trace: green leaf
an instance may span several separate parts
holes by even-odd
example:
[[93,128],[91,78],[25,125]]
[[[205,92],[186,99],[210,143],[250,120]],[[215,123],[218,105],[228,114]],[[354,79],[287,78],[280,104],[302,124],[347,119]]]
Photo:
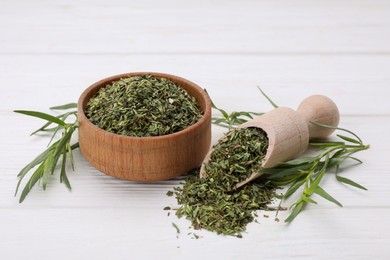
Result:
[[[236,111],[232,112],[229,114],[224,110],[220,108],[217,107],[211,99],[211,105],[213,109],[219,111],[222,115],[222,117],[213,117],[212,119],[212,123],[216,125],[217,125],[231,129],[234,126],[239,125],[246,122],[250,119],[253,119],[253,116],[257,116],[263,113],[250,112],[242,111]],[[205,89],[206,93],[208,92]]]
[[52,174],[53,174],[58,161],[60,157],[63,152],[69,152],[71,160],[72,167],[74,171],[73,159],[72,150],[78,147],[78,143],[75,143],[73,149],[70,145],[70,140],[76,128],[75,126],[70,126],[68,132],[63,133],[63,135],[61,139],[60,139],[57,148],[56,146],[56,151],[53,153],[55,154],[53,167],[52,170]]
[[348,142],[354,143],[357,144],[361,144],[361,142],[359,142],[359,141],[349,137],[343,135],[337,134],[338,137]]
[[50,152],[50,151],[52,148],[50,147],[36,157],[35,159],[28,164],[21,170],[17,176],[18,177],[22,177],[30,170],[38,164],[45,160]]
[[[40,154],[32,161],[28,164],[21,170],[17,176],[19,179],[15,192],[15,196],[17,195],[20,184],[23,179],[28,172],[37,165],[41,163],[46,160],[49,155],[52,151],[53,150],[53,146],[50,147],[45,150],[45,151]],[[57,140],[56,144],[58,142]]]
[[61,128],[65,128],[63,126],[59,125],[58,125],[55,130],[48,144],[48,147],[50,145],[57,133],[60,129]]
[[77,117],[77,111],[70,111],[68,112],[63,114],[57,117],[64,121],[70,116],[73,115]]
[[295,166],[310,163],[312,162],[317,158],[313,157],[301,157],[299,158],[280,163],[278,166]]
[[325,127],[323,128],[335,129],[346,132],[354,136],[358,139],[361,145],[363,143],[361,139],[353,132],[349,130],[342,128],[334,126],[327,125],[314,122],[310,121],[310,123],[318,126]]
[[42,183],[43,191],[44,189],[45,191],[48,180],[49,175],[52,173],[52,169],[56,166],[53,167],[54,161],[54,153],[50,153],[46,160],[45,160],[43,164],[44,164],[44,169],[42,175]]
[[309,188],[307,189],[306,193],[309,195],[313,194],[314,190],[318,187],[326,171],[328,164],[329,160],[329,156],[327,155],[324,163],[322,168],[321,169],[313,182],[311,183]]
[[347,184],[352,186],[363,190],[367,190],[368,189],[363,186],[345,177],[344,177],[337,175],[336,174],[336,179],[340,182]]
[[214,124],[225,123],[226,121],[226,119],[224,118],[212,118]]
[[230,124],[234,125],[237,125],[242,124],[248,121],[248,120],[240,118],[235,118],[231,119],[232,123]]
[[[229,120],[229,117],[226,111],[217,107],[211,99],[210,97],[210,99],[212,108],[215,109],[221,113],[225,119]],[[205,92],[207,93],[206,89]]]
[[342,204],[334,198],[319,186],[318,185],[314,192],[322,197],[327,200],[334,203],[339,206],[342,207]]
[[292,195],[296,190],[304,184],[306,180],[304,179],[300,179],[302,180],[298,180],[291,185],[288,189],[283,197],[286,199]]
[[339,167],[342,162],[346,159],[345,157],[337,158],[339,157],[333,158],[333,157],[329,159],[328,168],[329,169],[331,169],[335,167]]
[[36,170],[32,175],[24,188],[21,194],[19,201],[19,203],[22,203],[28,194],[36,183],[42,176],[44,170],[44,166],[46,166],[42,163]]
[[267,179],[272,180],[277,180],[278,178],[282,178],[288,176],[300,176],[302,172],[303,172],[311,168],[311,164],[310,163],[308,164],[302,164],[294,166],[290,168],[284,168],[280,169],[276,168],[274,169],[272,168],[262,169],[263,173],[267,175]]
[[236,118],[241,117],[246,117],[250,119],[253,119],[253,116],[258,116],[264,113],[249,112],[241,111],[238,112],[232,112],[231,115],[233,115],[234,114]]
[[[74,165],[74,161],[73,152],[72,153],[73,148],[72,147],[74,146],[70,146],[70,143],[68,143],[67,147],[71,163],[72,170],[74,171],[75,169]],[[74,144],[77,145],[78,148],[78,143]]]
[[343,142],[326,141],[319,141],[311,140],[309,144],[309,145],[317,147],[322,147],[324,148],[336,146],[341,146],[346,144]]
[[216,110],[220,111],[224,118],[228,121],[230,121],[229,114],[228,116],[227,112],[221,109],[218,109]]
[[349,156],[346,158],[351,159],[357,161],[359,163],[364,163],[359,159],[355,157]]
[[58,118],[54,116],[45,113],[34,111],[18,110],[14,110],[14,112],[30,116],[35,117],[46,120],[50,122],[55,123],[59,125],[66,126],[66,123]]
[[[29,135],[31,136],[37,133],[37,132],[44,131],[48,128],[47,127],[51,125],[52,123],[53,122],[48,122],[41,127],[36,130]],[[55,130],[57,128],[56,126]]]
[[[48,128],[46,128],[52,124],[51,120],[36,130],[32,133],[29,135],[33,135],[37,133],[37,132],[44,131],[48,132],[52,131],[56,131],[58,128],[59,127]],[[76,115],[77,113],[77,111],[72,111],[60,115],[55,117],[63,121],[64,121],[71,115]],[[65,126],[59,125],[60,128],[62,128]]]
[[292,176],[287,176],[271,180],[270,180],[273,185],[276,186],[280,187],[281,186],[285,186],[290,184],[294,182],[297,178],[297,176],[291,175]]
[[348,149],[344,148],[342,148],[340,149],[334,153],[331,157],[331,159],[336,159],[343,156],[344,154],[348,153]]
[[[349,155],[344,155],[346,156],[335,157],[337,156],[332,156],[332,158],[330,159],[328,167],[329,169],[335,167],[340,167],[340,166],[345,160],[350,159],[356,161],[358,163],[364,163],[361,160],[355,157],[353,157]],[[338,172],[337,170],[336,173]],[[342,155],[341,153],[340,155]]]
[[302,201],[298,202],[300,203],[295,204],[294,208],[293,208],[292,212],[285,220],[285,222],[289,223],[293,221],[300,212],[302,211],[304,204],[306,204],[306,202]]
[[273,102],[258,85],[257,87],[262,94],[270,103],[274,108],[278,108],[278,105]]
[[60,156],[60,155],[62,152],[62,151],[68,142],[69,142],[72,135],[74,131],[74,128],[72,127],[71,126],[67,132],[65,132],[65,133],[58,144],[56,148],[55,155],[55,157]]
[[64,150],[62,156],[62,163],[60,175],[60,180],[61,184],[63,182],[69,190],[71,190],[71,186],[68,178],[66,174],[66,162],[67,152],[68,151]]
[[307,196],[302,196],[302,200],[306,202],[314,204],[318,204],[316,201]]
[[77,103],[70,103],[66,104],[58,106],[50,107],[50,109],[55,110],[64,110],[73,108],[77,108]]

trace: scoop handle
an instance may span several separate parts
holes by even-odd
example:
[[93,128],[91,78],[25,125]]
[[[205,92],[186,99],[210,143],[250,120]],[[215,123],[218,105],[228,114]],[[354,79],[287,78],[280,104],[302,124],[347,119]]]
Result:
[[304,119],[307,123],[309,132],[310,139],[320,139],[325,138],[332,134],[336,130],[334,129],[320,126],[312,123],[317,123],[330,126],[337,127],[339,123],[340,118],[339,111],[335,103],[329,98],[325,96],[321,95],[314,95],[308,97],[302,101],[297,109],[297,111]]
[[[314,95],[308,97],[301,102],[296,112],[285,110],[279,111],[276,108],[273,112],[280,121],[273,125],[275,129],[270,129],[268,133],[271,134],[269,140],[273,142],[273,146],[269,146],[266,156],[262,162],[262,167],[271,167],[282,161],[294,158],[306,149],[309,139],[318,139],[325,138],[334,132],[335,128],[328,128],[314,124],[315,123],[337,127],[340,119],[339,111],[335,103],[328,97],[320,95]],[[297,139],[298,136],[287,136],[286,134],[290,128],[283,128],[283,121],[285,121],[282,116],[286,114],[290,117],[295,115],[294,124],[301,128],[299,132],[299,138]],[[262,175],[262,172],[253,172],[246,180],[242,181],[236,185],[236,189],[248,183]],[[264,124],[264,118],[260,117],[254,120],[259,122],[260,124]],[[276,130],[280,129],[283,130],[283,134],[279,135]],[[300,146],[300,152],[293,151],[298,147],[298,143]]]

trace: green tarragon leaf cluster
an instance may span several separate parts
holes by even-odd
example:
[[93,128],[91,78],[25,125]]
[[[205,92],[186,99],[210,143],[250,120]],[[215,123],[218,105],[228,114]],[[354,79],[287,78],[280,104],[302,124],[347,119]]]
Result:
[[292,211],[285,221],[290,222],[301,212],[307,203],[318,204],[315,200],[310,197],[315,194],[341,207],[343,205],[322,188],[321,183],[326,173],[333,173],[337,181],[353,186],[360,189],[367,190],[363,186],[345,177],[339,175],[341,168],[346,160],[350,160],[353,162],[362,163],[362,161],[353,156],[357,152],[368,149],[370,145],[365,145],[357,135],[346,129],[317,124],[323,127],[327,127],[334,128],[340,131],[349,133],[351,137],[339,134],[336,135],[341,141],[313,140],[309,143],[316,151],[314,156],[308,156],[288,161],[280,164],[274,168],[262,170],[263,174],[260,178],[269,181],[276,186],[288,187],[287,191],[280,198],[286,200],[293,194],[300,190],[300,198],[289,207]]
[[[36,134],[39,132],[53,132],[51,139],[46,150],[40,154],[20,171],[18,175],[18,181],[15,193],[15,197],[18,192],[20,184],[29,172],[35,169],[29,179],[21,193],[19,202],[22,203],[28,194],[37,182],[41,182],[44,190],[45,190],[49,180],[50,175],[53,175],[60,160],[61,165],[60,176],[60,182],[65,184],[68,189],[71,190],[71,186],[66,173],[67,158],[69,157],[73,171],[74,169],[74,162],[72,150],[78,147],[78,143],[71,145],[71,137],[78,127],[77,118],[77,111],[73,110],[78,106],[74,103],[70,103],[62,106],[52,107],[53,110],[72,110],[57,116],[35,111],[15,110],[14,112],[42,119],[48,122],[31,134],[32,135]],[[60,130],[62,132],[61,136],[56,142],[52,143],[53,139]],[[66,121],[69,117],[73,117],[74,119],[73,123],[66,123]]]

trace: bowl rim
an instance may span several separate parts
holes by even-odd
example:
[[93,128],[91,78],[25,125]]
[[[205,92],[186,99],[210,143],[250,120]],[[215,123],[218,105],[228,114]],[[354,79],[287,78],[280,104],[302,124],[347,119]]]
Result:
[[[176,137],[192,131],[202,125],[206,123],[206,120],[211,119],[211,99],[206,91],[196,84],[184,78],[174,75],[165,73],[155,72],[132,72],[128,73],[124,73],[111,76],[102,79],[94,83],[84,90],[80,96],[77,103],[78,121],[83,121],[91,127],[102,134],[125,140],[138,140],[136,141],[145,140],[151,140],[155,141],[168,139]],[[156,77],[165,78],[173,81],[180,86],[174,79],[184,82],[192,88],[198,91],[201,95],[205,102],[205,108],[202,117],[195,123],[191,125],[180,131],[173,133],[160,136],[150,136],[144,137],[128,136],[112,133],[101,128],[92,123],[86,116],[84,110],[83,104],[85,101],[86,97],[89,93],[97,88],[99,89],[114,81],[125,77],[138,76],[142,76],[145,75],[151,75]]]

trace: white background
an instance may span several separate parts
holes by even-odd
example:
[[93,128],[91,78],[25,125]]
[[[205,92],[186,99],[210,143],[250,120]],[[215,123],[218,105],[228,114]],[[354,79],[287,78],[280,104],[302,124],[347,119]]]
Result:
[[[221,1],[128,1],[124,0],[98,1],[0,0],[0,259],[209,259],[236,259],[272,257],[276,259],[370,259],[390,259],[390,223],[390,171],[389,149],[390,115],[390,1],[288,1]],[[166,192],[179,184],[179,179],[150,184],[137,183],[113,179],[92,168],[77,150],[75,173],[68,173],[74,191],[68,192],[57,176],[53,176],[46,191],[36,187],[21,205],[13,195],[19,170],[45,148],[48,138],[28,136],[42,121],[12,113],[15,108],[50,112],[47,107],[75,101],[86,87],[107,76],[134,71],[153,71],[174,74],[188,79],[207,89],[216,104],[229,110],[269,111],[271,107],[258,92],[255,85],[259,85],[279,104],[296,108],[301,100],[311,94],[326,94],[338,104],[341,114],[341,126],[356,131],[372,148],[357,155],[365,163],[344,170],[342,174],[366,186],[369,191],[361,191],[338,183],[332,174],[327,175],[322,186],[345,206],[340,208],[318,197],[319,205],[310,206],[290,225],[274,221],[273,212],[260,212],[259,224],[250,224],[243,239],[221,236],[205,231],[196,231],[202,238],[197,240],[188,235],[190,223],[162,210],[166,206],[176,207],[175,199],[165,196]],[[213,128],[213,142],[222,134],[221,129]],[[181,232],[178,238],[172,222],[180,227]],[[289,212],[282,212],[279,217],[283,220]]]

